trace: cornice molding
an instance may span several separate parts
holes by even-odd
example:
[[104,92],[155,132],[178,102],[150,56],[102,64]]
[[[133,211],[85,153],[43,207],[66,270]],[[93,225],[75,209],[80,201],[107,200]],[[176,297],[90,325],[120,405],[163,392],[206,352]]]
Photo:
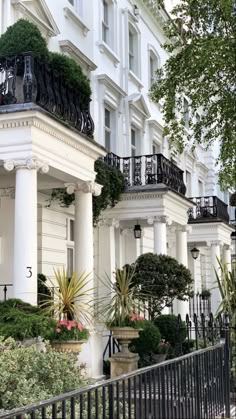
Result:
[[110,89],[114,90],[116,94],[118,94],[123,97],[127,96],[127,94],[124,90],[120,88],[120,86],[115,83],[107,74],[101,74],[97,76],[97,80],[102,84],[106,86],[109,90]]
[[[27,127],[34,127],[54,137],[65,144],[69,145],[69,146],[94,159],[96,159],[99,157],[105,156],[106,152],[99,146],[101,145],[95,143],[93,144],[91,140],[84,138],[79,132],[77,133],[68,127],[66,127],[53,119],[47,115],[39,109],[27,111],[28,115],[24,116],[22,112],[8,114],[4,114],[6,117],[5,121],[0,122],[0,129],[7,129]],[[63,135],[63,130],[68,131]]]
[[127,192],[124,194],[122,194],[122,201],[138,200],[149,199],[164,198],[165,194],[157,192],[155,193],[143,192],[131,193]]
[[68,7],[65,7],[63,8],[64,12],[64,16],[71,19],[80,27],[82,31],[84,36],[86,37],[88,32],[91,30],[88,27],[80,17],[77,13],[75,13],[72,9]]
[[63,52],[67,53],[79,64],[85,67],[87,67],[88,71],[92,71],[96,70],[97,66],[94,62],[83,53],[80,49],[76,47],[74,43],[73,43],[69,40],[60,40],[59,43],[60,47]]

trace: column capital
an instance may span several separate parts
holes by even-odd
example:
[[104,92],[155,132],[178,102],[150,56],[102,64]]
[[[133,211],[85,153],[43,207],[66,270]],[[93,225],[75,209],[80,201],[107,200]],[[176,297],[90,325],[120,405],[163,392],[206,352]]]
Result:
[[212,241],[208,241],[207,244],[208,247],[217,246],[222,246],[223,242],[222,244],[222,241],[218,240],[214,240]]
[[112,219],[110,219],[103,218],[99,220],[98,225],[99,227],[102,226],[115,227],[113,228],[118,229],[120,225],[120,221],[114,218]]
[[0,191],[0,198],[9,198],[14,199],[15,197],[15,188],[11,187],[9,188],[1,188]]
[[223,249],[227,251],[232,251],[233,250],[233,246],[228,244],[223,244]]
[[179,225],[180,226],[175,226],[175,232],[182,232],[191,233],[192,231],[192,226],[186,225],[183,226]]
[[161,216],[148,217],[147,222],[150,226],[151,225],[155,223],[164,223],[170,226],[172,224],[172,220],[167,216],[163,216],[165,215]]
[[29,159],[12,160],[8,160],[4,161],[4,169],[10,172],[14,170],[21,169],[26,169],[31,170],[33,169],[39,171],[44,174],[45,174],[49,171],[49,167],[48,163],[45,162],[37,159],[38,158],[27,158]]
[[91,181],[80,181],[76,183],[69,183],[65,184],[66,190],[69,195],[73,194],[73,193],[81,191],[85,193],[91,193],[95,196],[99,196],[101,193],[103,186],[95,182]]

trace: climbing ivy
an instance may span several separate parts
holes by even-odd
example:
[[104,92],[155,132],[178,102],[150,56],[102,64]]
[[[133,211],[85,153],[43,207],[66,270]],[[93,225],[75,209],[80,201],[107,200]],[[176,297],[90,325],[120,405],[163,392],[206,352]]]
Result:
[[[102,190],[101,195],[97,197],[93,196],[93,221],[95,226],[99,219],[101,212],[105,210],[108,207],[114,207],[118,202],[121,198],[121,194],[125,191],[125,182],[124,177],[120,170],[116,168],[110,166],[102,160],[97,160],[95,163],[95,170],[97,173],[95,181],[99,184],[103,186]],[[69,195],[65,189],[53,189],[49,201],[49,207],[53,201],[57,201],[61,207],[70,207],[74,203],[75,195],[73,194]]]

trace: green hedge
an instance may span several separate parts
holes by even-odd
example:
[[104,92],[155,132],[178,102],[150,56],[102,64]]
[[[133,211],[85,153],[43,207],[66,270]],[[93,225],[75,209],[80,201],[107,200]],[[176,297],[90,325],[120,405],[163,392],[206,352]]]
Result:
[[177,316],[170,314],[166,314],[168,315],[161,315],[157,318],[156,318],[154,322],[155,324],[159,329],[161,334],[161,338],[167,342],[169,342],[173,348],[176,344],[182,343],[185,341],[187,334],[187,329],[185,324],[182,320],[180,324]]
[[22,340],[36,337],[40,336],[47,339],[56,327],[56,322],[51,317],[47,316],[37,307],[32,306],[29,304],[17,299],[10,299],[5,302],[0,302],[0,335],[6,337],[4,338],[11,337],[17,340]]

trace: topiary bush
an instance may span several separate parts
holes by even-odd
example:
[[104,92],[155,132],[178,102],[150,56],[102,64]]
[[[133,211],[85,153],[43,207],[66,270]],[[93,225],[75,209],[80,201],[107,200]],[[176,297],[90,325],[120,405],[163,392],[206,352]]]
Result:
[[49,65],[54,73],[55,71],[70,88],[75,90],[85,98],[90,98],[91,92],[90,81],[84,74],[81,67],[71,58],[63,54],[51,52],[48,49],[47,44],[40,31],[34,24],[24,19],[21,19],[7,29],[5,33],[0,36],[0,56],[12,56],[28,52],[32,52],[33,55]]
[[159,349],[159,346],[161,338],[160,332],[158,328],[155,324],[148,320],[144,320],[140,326],[144,330],[140,331],[139,338],[133,340],[130,348],[133,353],[138,353],[140,358],[139,361],[139,367],[147,366],[155,363],[153,355],[158,353]]
[[[57,352],[48,347],[46,352],[38,352],[34,346],[27,348],[18,347],[12,338],[7,340],[0,336],[0,369],[1,373],[0,388],[0,412],[37,402],[78,388],[85,384],[85,379],[82,378],[82,368],[78,367],[77,356],[72,353],[67,353]],[[49,411],[47,417],[52,417]]]
[[33,52],[34,55],[39,58],[45,60],[49,58],[49,53],[46,41],[43,37],[39,29],[32,23],[27,20],[21,19],[12,25],[8,27],[5,33],[2,34],[0,38],[0,56],[13,56],[17,54],[21,54],[27,52]]
[[153,320],[160,314],[164,307],[170,307],[175,298],[182,300],[187,299],[192,290],[192,282],[193,282],[190,271],[183,265],[179,263],[176,259],[166,255],[159,255],[152,253],[147,253],[138,257],[134,265],[135,269],[134,282],[141,294],[144,291],[152,297],[148,305],[149,314]]
[[170,343],[173,348],[176,344],[178,344],[183,343],[185,340],[187,336],[187,330],[185,322],[181,321],[181,323],[179,323],[178,317],[174,315],[170,314],[166,314],[168,315],[161,315],[155,319],[154,323],[159,329],[161,336],[162,339]]
[[46,339],[51,335],[52,331],[56,326],[54,319],[44,314],[40,308],[32,306],[29,304],[17,299],[11,299],[4,302],[0,302],[0,335],[6,337],[4,338],[11,337],[17,340],[22,340],[36,337],[40,336]]

